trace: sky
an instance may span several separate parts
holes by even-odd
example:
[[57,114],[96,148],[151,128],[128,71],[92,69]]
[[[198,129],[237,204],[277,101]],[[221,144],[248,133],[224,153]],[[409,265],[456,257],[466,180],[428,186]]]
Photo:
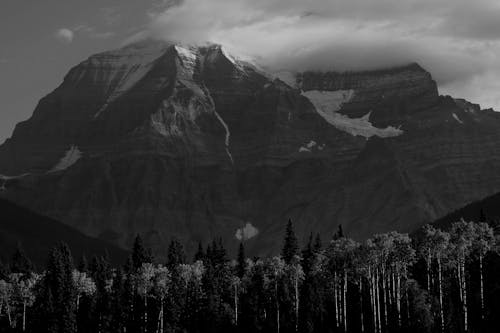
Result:
[[57,87],[69,69],[93,54],[146,38],[155,38],[194,44],[213,42],[223,44],[234,53],[251,57],[264,67],[274,71],[331,70],[350,70],[389,67],[416,61],[430,72],[438,83],[440,93],[465,98],[486,108],[500,109],[500,0],[233,0],[0,0],[0,142],[11,136],[15,124],[30,117],[39,99]]

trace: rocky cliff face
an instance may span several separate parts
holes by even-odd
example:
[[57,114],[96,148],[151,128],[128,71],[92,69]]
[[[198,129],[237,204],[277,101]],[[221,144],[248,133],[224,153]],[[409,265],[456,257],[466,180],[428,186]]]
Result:
[[0,174],[1,195],[73,226],[89,235],[113,241],[123,246],[129,245],[136,233],[143,233],[161,257],[169,237],[176,236],[193,249],[199,240],[206,241],[215,236],[223,236],[231,248],[243,239],[254,254],[276,253],[287,218],[294,219],[300,238],[313,231],[329,237],[340,223],[349,235],[358,238],[393,229],[409,231],[469,202],[500,191],[500,179],[495,171],[500,165],[500,117],[492,111],[483,111],[464,101],[438,96],[436,85],[429,74],[416,64],[388,70],[356,73],[301,73],[285,83],[248,62],[232,57],[222,46],[195,47],[156,42],[142,42],[122,49],[93,56],[71,70],[60,87],[40,101],[32,117],[17,126],[12,137],[0,149]]

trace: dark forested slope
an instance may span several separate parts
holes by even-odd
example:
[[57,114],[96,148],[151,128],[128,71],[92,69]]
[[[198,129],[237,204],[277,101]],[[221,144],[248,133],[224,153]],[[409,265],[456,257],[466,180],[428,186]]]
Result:
[[4,258],[11,255],[19,243],[23,247],[29,257],[38,265],[45,263],[49,250],[55,243],[64,242],[68,244],[75,256],[77,258],[83,254],[90,256],[96,254],[102,255],[107,251],[112,262],[121,263],[126,259],[126,251],[120,249],[106,242],[86,236],[72,228],[62,224],[59,222],[44,216],[39,215],[0,198],[0,257]]

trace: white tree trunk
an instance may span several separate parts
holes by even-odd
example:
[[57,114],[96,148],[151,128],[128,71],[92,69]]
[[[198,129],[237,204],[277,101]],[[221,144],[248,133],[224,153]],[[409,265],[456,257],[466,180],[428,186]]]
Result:
[[431,281],[430,277],[431,273],[431,254],[430,249],[429,247],[426,261],[427,277],[427,290],[430,294],[431,286]]
[[13,324],[10,311],[10,307],[8,303],[6,301],[6,308],[8,319],[9,327],[12,328],[13,328]]
[[371,268],[369,268],[368,272],[369,290],[370,302],[373,320],[373,329],[375,333],[376,331],[376,315],[374,295],[374,290],[373,275],[371,271]]
[[382,266],[382,303],[384,307],[384,314],[383,312],[384,318],[384,327],[387,328],[387,311],[386,292],[386,279],[385,268],[386,267]]
[[484,290],[483,271],[483,257],[482,252],[479,257],[480,278],[480,291],[481,311],[481,319],[484,320],[484,312],[485,308],[484,303]]
[[381,308],[380,297],[379,277],[379,275],[380,275],[378,270],[377,269],[376,280],[376,294],[377,314],[377,326],[378,324],[377,331],[380,333],[381,331],[381,313],[380,306]]
[[344,270],[344,274],[343,297],[343,321],[344,331],[347,332],[347,286],[348,288],[347,281],[347,270]]
[[462,289],[464,294],[463,298],[464,316],[464,326],[465,332],[468,332],[468,316],[467,297],[467,290],[466,281],[465,268],[465,264],[463,261],[462,266],[462,273],[463,287]]
[[277,333],[281,332],[280,331],[280,313],[278,295],[278,283],[277,278],[276,276],[275,287],[275,297],[277,316],[276,320],[277,322]]
[[443,299],[442,280],[442,272],[441,259],[438,255],[437,261],[438,267],[438,274],[439,294],[439,301],[440,313],[441,333],[444,333],[444,318]]
[[339,326],[339,314],[337,296],[337,275],[335,271],[334,276],[334,295],[335,313],[335,320],[336,328],[340,327]]
[[164,321],[164,301],[163,296],[160,300],[160,308],[158,322],[158,328],[157,333],[163,333]]
[[399,270],[396,273],[396,305],[398,321],[398,327],[401,328],[401,278]]
[[364,333],[364,319],[363,306],[362,281],[362,277],[359,277],[359,283],[358,287],[360,298],[360,318],[361,332]]
[[298,269],[296,272],[294,284],[295,294],[295,328],[296,332],[298,332],[299,318],[299,297],[298,278]]
[[26,328],[26,302],[24,299],[23,304],[23,309],[22,326],[22,331],[24,332]]
[[234,292],[234,298],[235,316],[235,324],[237,327],[238,323],[238,287],[236,283],[234,286],[235,291]]
[[144,332],[147,332],[148,313],[147,302],[147,297],[145,294],[144,299]]

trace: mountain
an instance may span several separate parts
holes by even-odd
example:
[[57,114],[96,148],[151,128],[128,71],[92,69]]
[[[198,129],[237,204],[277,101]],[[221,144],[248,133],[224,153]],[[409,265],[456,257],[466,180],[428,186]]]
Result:
[[494,227],[497,232],[500,232],[500,193],[498,193],[483,199],[473,202],[442,217],[433,223],[442,228],[448,228],[452,223],[462,220],[480,222],[487,222]]
[[10,259],[10,255],[14,252],[19,243],[33,262],[39,267],[44,267],[49,254],[49,250],[59,242],[64,242],[69,245],[73,255],[78,260],[84,253],[90,260],[93,255],[103,255],[107,253],[111,261],[116,264],[120,264],[124,263],[127,257],[127,252],[118,248],[111,244],[86,236],[74,229],[50,218],[42,216],[0,198],[0,210],[1,214],[0,223],[0,256],[5,260]]
[[88,235],[129,247],[136,233],[141,233],[161,258],[170,237],[179,237],[192,251],[198,243],[221,235],[232,250],[243,239],[252,254],[277,253],[287,218],[292,218],[299,237],[303,239],[312,231],[330,237],[340,223],[349,236],[358,239],[389,230],[411,231],[469,203],[500,191],[500,115],[463,100],[439,95],[432,75],[416,64],[364,72],[335,72],[269,73],[251,62],[232,55],[221,45],[192,46],[161,42],[143,41],[120,49],[95,55],[70,70],[59,87],[40,101],[30,119],[17,125],[13,134],[0,148],[0,167],[2,195],[12,201],[59,220]]

